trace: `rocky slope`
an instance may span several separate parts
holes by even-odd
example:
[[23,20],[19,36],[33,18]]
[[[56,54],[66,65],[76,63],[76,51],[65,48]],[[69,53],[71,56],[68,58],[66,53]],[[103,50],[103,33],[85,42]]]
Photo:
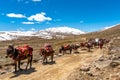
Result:
[[74,73],[70,74],[68,78],[68,80],[120,80],[120,43],[117,42],[120,42],[120,38],[118,37],[115,38],[107,45],[106,50],[105,48],[101,54],[101,56],[94,61],[90,63],[86,64],[84,64],[79,68],[74,71]]

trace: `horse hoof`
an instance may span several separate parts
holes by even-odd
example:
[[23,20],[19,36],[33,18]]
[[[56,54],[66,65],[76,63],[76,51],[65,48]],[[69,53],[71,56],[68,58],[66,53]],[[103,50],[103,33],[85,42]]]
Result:
[[18,72],[16,71],[18,70],[14,71],[12,72],[14,73]]
[[52,60],[51,62],[56,62]]
[[20,68],[19,70],[22,71],[20,70],[24,70]]

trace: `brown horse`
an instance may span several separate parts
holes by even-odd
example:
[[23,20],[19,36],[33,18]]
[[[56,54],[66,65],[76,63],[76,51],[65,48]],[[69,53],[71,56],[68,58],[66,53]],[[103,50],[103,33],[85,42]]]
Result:
[[92,47],[93,47],[93,43],[91,42],[87,42],[86,47],[88,48],[88,52],[90,52]]
[[87,44],[87,42],[81,42],[80,45],[81,48],[86,48]]
[[48,62],[47,59],[48,56],[51,56],[51,62],[53,62],[54,52],[56,51],[52,50],[51,51],[44,49],[46,48],[41,48],[39,54],[40,55],[43,57],[42,63],[46,62],[47,63]]
[[104,40],[102,39],[100,39],[98,43],[99,44],[99,48],[102,49],[104,44]]
[[59,50],[59,53],[63,53],[63,56],[65,54],[67,50],[70,52],[71,55],[72,51],[72,46],[70,45],[66,45],[64,46],[62,45]]
[[80,44],[76,43],[78,44],[73,44],[71,45],[72,49],[76,52],[74,53],[78,53],[78,49],[80,46]]
[[87,48],[88,50],[88,52],[90,52],[92,47],[92,43],[90,42],[82,42],[81,44],[80,42],[80,47],[83,48]]
[[[26,68],[26,70],[30,62],[30,69],[32,65],[32,60],[33,56],[32,51],[33,53],[33,48],[28,46],[23,46],[16,48],[13,47],[13,45],[9,45],[7,49],[6,59],[8,57],[9,57],[13,59],[14,61],[15,69],[15,73],[17,71],[17,67],[20,69],[18,70],[23,70],[20,68],[20,64],[21,60],[27,59],[28,60]],[[17,65],[18,62],[18,67]]]
[[72,44],[71,47],[72,45],[72,49],[77,50],[80,46],[80,44]]

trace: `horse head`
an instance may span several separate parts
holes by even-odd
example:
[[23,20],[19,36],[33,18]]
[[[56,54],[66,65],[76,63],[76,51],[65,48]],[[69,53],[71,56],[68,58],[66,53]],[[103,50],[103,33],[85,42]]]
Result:
[[40,48],[39,56],[40,54],[42,56],[44,54],[45,50],[44,48]]
[[60,53],[64,50],[64,46],[62,44],[61,47],[59,49],[59,53]]
[[12,58],[10,57],[13,57],[15,50],[13,46],[14,45],[9,45],[6,51],[6,58],[8,57]]

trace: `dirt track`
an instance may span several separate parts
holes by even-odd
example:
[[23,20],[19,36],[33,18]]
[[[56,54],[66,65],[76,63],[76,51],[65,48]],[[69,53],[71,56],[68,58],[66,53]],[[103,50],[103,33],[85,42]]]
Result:
[[74,53],[70,55],[71,54],[65,54],[65,55],[55,59],[55,63],[52,64],[50,63],[46,65],[44,65],[40,63],[35,63],[33,66],[33,68],[26,71],[20,71],[16,73],[17,74],[11,73],[5,74],[0,76],[0,80],[66,80],[69,74],[71,74],[73,71],[75,69],[86,63],[87,63],[91,62],[99,57],[102,52],[103,51],[99,49],[95,49],[95,50],[92,51],[94,52],[81,52],[81,50],[79,54],[74,54]]

